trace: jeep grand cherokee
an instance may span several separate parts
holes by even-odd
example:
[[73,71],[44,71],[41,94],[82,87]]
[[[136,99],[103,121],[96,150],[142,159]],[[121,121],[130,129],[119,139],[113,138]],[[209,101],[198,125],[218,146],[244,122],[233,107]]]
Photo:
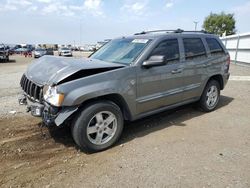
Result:
[[131,121],[186,104],[198,101],[200,106],[204,111],[209,112],[215,109],[220,99],[220,92],[225,86],[228,80],[230,59],[229,54],[220,40],[217,36],[203,32],[189,32],[181,30],[168,31],[163,30],[138,33],[132,36],[123,37],[112,40],[97,51],[88,58],[79,59],[59,57],[45,56],[33,62],[22,76],[20,83],[24,94],[19,100],[21,104],[27,104],[28,111],[35,116],[41,116],[43,121],[47,125],[53,125],[60,126],[64,124],[70,124],[74,140],[80,148],[95,151],[99,151],[109,148],[118,140],[122,132],[124,119]]

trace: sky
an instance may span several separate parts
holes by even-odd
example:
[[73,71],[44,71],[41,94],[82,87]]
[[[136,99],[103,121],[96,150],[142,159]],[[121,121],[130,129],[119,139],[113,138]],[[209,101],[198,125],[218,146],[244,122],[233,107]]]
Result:
[[249,20],[250,12],[250,0],[208,0],[204,1],[198,0],[0,0],[0,43],[7,43],[11,44],[22,43],[37,44],[41,43],[56,44],[89,44],[104,40],[133,34],[142,31],[157,29],[175,29],[180,28],[186,30],[194,30],[194,21],[198,21],[197,29],[202,29],[202,24],[204,20],[211,12],[215,13],[219,13],[223,11],[226,13],[234,13],[236,20],[236,28],[238,33],[250,32],[250,24]]

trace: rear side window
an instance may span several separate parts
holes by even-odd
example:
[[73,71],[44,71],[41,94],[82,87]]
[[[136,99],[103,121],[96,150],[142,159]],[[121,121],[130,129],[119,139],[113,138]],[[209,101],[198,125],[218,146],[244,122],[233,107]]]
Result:
[[202,41],[200,38],[184,38],[183,40],[185,51],[185,58],[188,59],[192,59],[196,58],[205,57],[206,55],[206,51]]
[[179,53],[179,49],[178,40],[176,39],[169,39],[164,41],[159,43],[159,44],[152,52],[150,56],[157,55],[164,55],[166,57],[167,61],[174,61],[179,60],[180,56]]
[[224,50],[223,49],[217,40],[213,38],[206,38],[206,41],[210,50],[211,54],[225,53],[224,52]]

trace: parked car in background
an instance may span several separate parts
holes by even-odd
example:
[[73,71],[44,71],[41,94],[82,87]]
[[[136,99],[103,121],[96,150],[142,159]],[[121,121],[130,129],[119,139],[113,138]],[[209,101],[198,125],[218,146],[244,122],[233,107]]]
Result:
[[204,32],[191,32],[178,29],[171,31],[167,30],[143,32],[131,36],[118,38],[111,41],[87,58],[82,59],[50,57],[43,57],[39,60],[31,64],[23,75],[20,82],[24,95],[19,99],[20,104],[27,104],[32,115],[42,117],[44,123],[49,126],[70,125],[75,143],[82,149],[93,151],[99,151],[109,148],[120,138],[123,128],[124,120],[131,121],[196,101],[204,112],[209,112],[215,110],[220,100],[220,91],[224,89],[229,79],[230,56],[220,39],[215,35]]
[[72,56],[72,50],[66,47],[63,47],[58,50],[58,55],[61,56]]
[[3,44],[0,44],[0,60],[7,61],[9,61],[9,48]]
[[15,51],[20,48],[22,48],[22,46],[20,45],[16,45],[12,47],[9,49],[9,55],[12,55],[16,53]]
[[26,48],[17,48],[19,49],[15,49],[14,52],[16,54],[23,54],[32,52],[32,49]]
[[36,50],[35,48],[34,54],[34,58],[38,58],[44,56],[42,55],[46,55],[46,49],[41,48],[37,48]]
[[54,55],[54,52],[52,48],[47,48],[46,51],[46,55]]
[[51,48],[47,49],[41,48],[37,48],[36,50],[35,48],[34,54],[34,58],[38,58],[43,56],[46,55],[54,55],[53,49]]

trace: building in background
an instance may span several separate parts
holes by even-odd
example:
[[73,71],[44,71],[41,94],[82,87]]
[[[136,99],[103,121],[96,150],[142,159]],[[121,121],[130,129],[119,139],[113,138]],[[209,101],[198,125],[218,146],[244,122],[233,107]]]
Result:
[[229,52],[230,53],[231,61],[234,63],[249,65],[250,65],[250,33],[242,33],[244,34],[229,35],[231,36],[221,37],[221,39],[222,41]]

